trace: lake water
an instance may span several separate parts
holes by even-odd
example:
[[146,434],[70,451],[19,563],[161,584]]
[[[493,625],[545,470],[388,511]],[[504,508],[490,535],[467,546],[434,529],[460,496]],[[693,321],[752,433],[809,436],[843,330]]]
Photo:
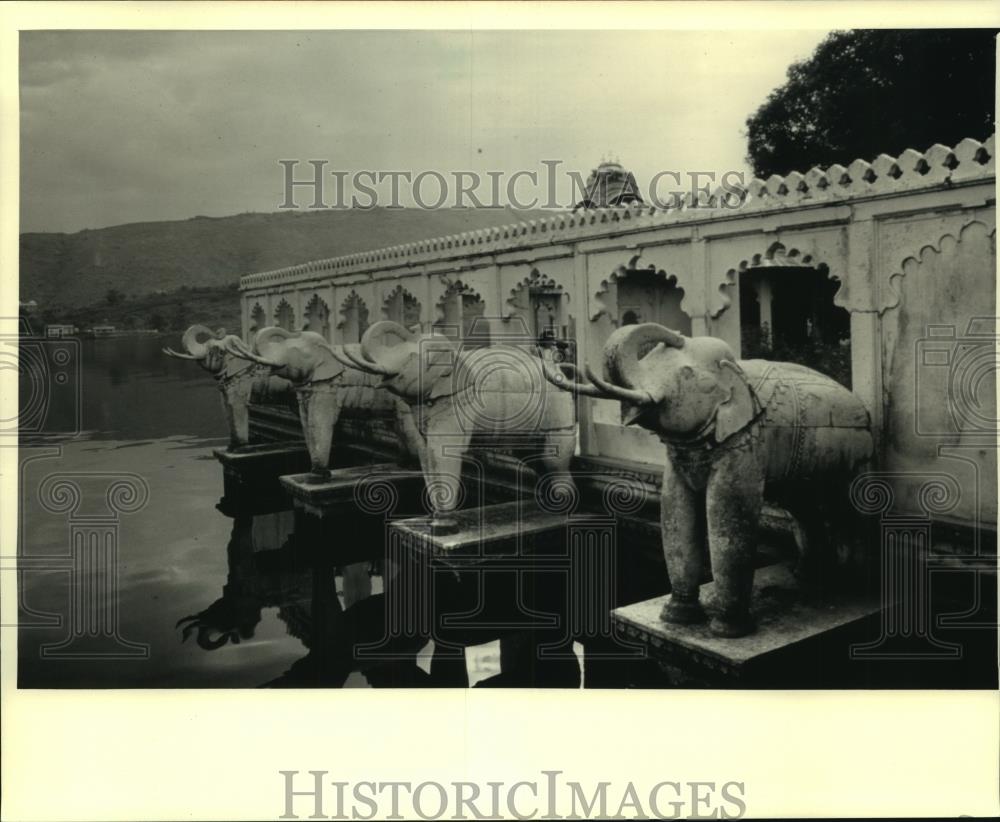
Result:
[[[72,379],[53,388],[47,428],[80,431],[71,437],[27,436],[20,447],[21,602],[19,640],[19,684],[23,687],[236,687],[340,684],[342,677],[325,675],[318,652],[339,619],[335,598],[343,583],[318,552],[297,544],[290,510],[232,519],[215,509],[222,493],[222,470],[211,451],[227,442],[218,392],[212,379],[194,364],[163,356],[162,345],[178,346],[174,337],[87,340],[63,346],[75,361],[64,369]],[[117,540],[117,582],[96,598],[73,580],[70,547],[73,539]],[[86,633],[99,620],[118,625],[118,637],[100,640]],[[118,517],[108,503],[108,489],[126,483]],[[476,666],[488,671],[496,649],[483,648]],[[427,669],[427,650],[414,659],[414,674]],[[354,672],[343,685],[366,685],[365,678]],[[117,602],[117,611],[94,613],[95,608]],[[380,577],[373,577],[373,594],[380,592]],[[202,620],[177,623],[200,613]]]

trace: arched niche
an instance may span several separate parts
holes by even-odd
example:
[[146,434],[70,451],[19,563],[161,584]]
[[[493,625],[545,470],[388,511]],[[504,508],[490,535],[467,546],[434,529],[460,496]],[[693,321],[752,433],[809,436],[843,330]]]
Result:
[[489,323],[484,319],[485,303],[479,293],[459,279],[449,282],[436,306],[437,316],[434,325],[435,330],[454,339],[462,341],[470,345],[481,346],[490,345]]
[[685,292],[678,284],[678,277],[652,265],[642,267],[638,265],[638,257],[633,257],[628,264],[620,266],[611,272],[601,285],[596,295],[601,306],[591,319],[596,320],[603,314],[607,315],[615,327],[647,322],[654,322],[685,334],[691,335],[691,318],[681,307]]
[[742,261],[726,273],[732,289],[737,289],[739,310],[740,356],[745,359],[761,358],[802,364],[826,374],[847,386],[851,387],[851,312],[835,304],[834,298],[840,287],[840,281],[832,276],[828,265],[781,243],[774,243],[765,251]]
[[253,306],[249,315],[248,330],[250,342],[254,339],[256,333],[266,326],[266,312],[258,301]]
[[895,482],[896,508],[901,511],[920,511],[918,491],[922,480],[938,471],[955,479],[964,490],[949,517],[991,526],[997,522],[997,388],[998,358],[996,347],[998,328],[995,290],[996,278],[996,227],[992,219],[967,221],[966,215],[952,215],[951,224],[926,233],[920,246],[907,251],[894,284],[898,294],[898,304],[886,311],[881,325],[883,363],[879,397],[882,402],[883,465],[901,478]]
[[364,301],[353,289],[341,305],[340,311],[341,319],[338,326],[342,343],[348,344],[360,342],[361,337],[369,324],[369,311]]
[[412,328],[421,324],[421,304],[414,296],[401,285],[397,285],[385,299],[382,306],[382,313],[385,319],[391,320],[400,324],[407,328]]
[[519,328],[526,329],[528,334],[535,338],[551,336],[561,340],[572,336],[571,320],[568,314],[567,305],[569,298],[562,285],[544,274],[537,268],[533,268],[528,275],[513,288],[507,300],[508,311],[505,319],[520,318]]
[[274,312],[274,319],[276,325],[288,331],[294,331],[295,318],[294,311],[291,305],[286,299],[282,298],[277,305]]
[[330,325],[330,309],[326,303],[318,294],[314,294],[307,303],[304,314],[305,322],[304,329],[309,330],[322,335],[325,339],[329,340]]

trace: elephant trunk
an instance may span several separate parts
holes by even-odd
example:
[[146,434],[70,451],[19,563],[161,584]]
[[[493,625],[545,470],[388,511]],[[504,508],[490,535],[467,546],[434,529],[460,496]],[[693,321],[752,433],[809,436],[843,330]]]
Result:
[[186,360],[194,360],[199,359],[193,356],[187,354],[183,354],[179,353],[168,347],[165,347],[161,350],[167,355],[174,358]]
[[659,344],[682,349],[686,343],[682,334],[655,323],[644,323],[624,327],[617,330],[610,336],[605,346],[605,359],[604,368],[607,379],[615,385],[627,389],[637,389],[642,387],[642,377],[638,362]]

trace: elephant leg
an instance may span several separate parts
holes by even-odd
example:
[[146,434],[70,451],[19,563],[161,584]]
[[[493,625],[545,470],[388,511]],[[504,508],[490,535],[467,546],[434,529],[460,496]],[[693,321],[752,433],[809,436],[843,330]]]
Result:
[[759,521],[763,501],[764,473],[755,442],[751,440],[743,446],[729,447],[717,457],[709,477],[706,495],[706,511],[708,538],[715,592],[713,613],[709,628],[718,636],[735,637],[746,635],[754,630],[750,609]]
[[402,448],[407,456],[416,458],[423,471],[427,472],[426,461],[426,443],[418,428],[410,406],[401,400],[396,400],[396,431]]
[[229,433],[229,443],[228,447],[230,451],[235,450],[239,446],[232,405],[226,389],[220,387],[220,392],[219,394],[224,415]]
[[249,443],[249,413],[248,404],[244,401],[237,401],[232,404],[231,448],[239,448]]
[[471,436],[468,432],[460,431],[446,433],[429,431],[427,437],[427,465],[424,471],[426,486],[433,512],[433,526],[435,531],[446,533],[457,531],[457,525],[448,515],[458,507],[462,491],[461,482],[462,456],[468,447]]
[[699,600],[699,590],[703,575],[703,560],[704,538],[702,492],[693,489],[675,468],[668,456],[663,478],[661,500],[661,527],[664,556],[670,583],[671,593],[661,612],[661,619],[667,623],[689,624],[701,621],[706,617]]
[[330,474],[329,466],[334,430],[340,414],[343,401],[342,392],[337,390],[312,390],[300,393],[299,400],[300,417],[311,462],[311,480],[320,482],[329,478]]

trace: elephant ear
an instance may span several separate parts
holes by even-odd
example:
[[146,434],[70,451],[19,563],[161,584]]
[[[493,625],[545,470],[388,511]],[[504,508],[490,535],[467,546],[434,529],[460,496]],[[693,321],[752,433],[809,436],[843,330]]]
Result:
[[361,351],[365,358],[391,370],[399,370],[414,348],[414,344],[417,338],[415,334],[400,324],[390,320],[384,320],[375,323],[366,330],[360,342]]
[[723,359],[718,362],[720,369],[719,384],[729,394],[719,405],[716,410],[714,431],[716,442],[721,443],[750,424],[758,414],[759,403],[742,368],[732,360]]
[[265,327],[258,332],[254,340],[254,346],[261,357],[271,361],[283,363],[287,362],[288,353],[285,344],[289,339],[298,336],[296,332],[291,332],[279,327]]
[[346,369],[344,365],[335,357],[332,347],[324,342],[316,345],[317,365],[313,372],[312,381],[323,381],[332,379],[341,375]]

